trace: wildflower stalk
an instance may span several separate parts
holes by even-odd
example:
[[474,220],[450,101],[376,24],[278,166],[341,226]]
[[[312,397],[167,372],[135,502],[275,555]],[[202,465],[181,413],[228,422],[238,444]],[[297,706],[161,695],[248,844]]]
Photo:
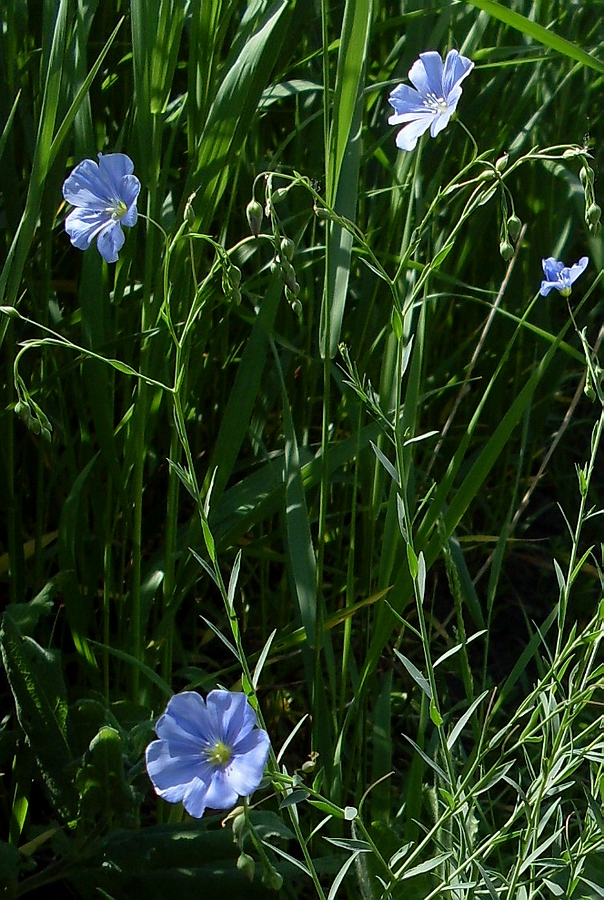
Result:
[[580,502],[575,529],[573,533],[571,551],[565,580],[560,595],[558,618],[558,630],[556,650],[556,657],[560,652],[570,595],[574,581],[578,573],[576,569],[579,545],[583,525],[587,517],[587,505],[591,483],[595,468],[597,456],[604,432],[604,395],[601,382],[601,374],[594,364],[593,355],[586,338],[585,332],[579,330],[571,307],[569,302],[568,307],[571,320],[582,345],[586,363],[588,383],[597,397],[601,407],[601,411],[597,422],[592,431],[590,447],[591,451],[589,460],[586,467],[577,469],[579,482]]

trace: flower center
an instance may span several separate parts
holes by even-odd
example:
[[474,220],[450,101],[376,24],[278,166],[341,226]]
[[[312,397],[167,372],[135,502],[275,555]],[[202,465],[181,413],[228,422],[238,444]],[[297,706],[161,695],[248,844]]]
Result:
[[119,221],[126,213],[128,208],[123,200],[118,199],[114,201],[112,206],[108,207],[106,211],[114,221]]
[[563,296],[570,296],[572,291],[572,286],[569,278],[567,274],[563,271],[557,274],[557,279],[562,286],[558,289],[560,294]]
[[206,755],[208,760],[212,765],[219,766],[224,766],[229,760],[231,756],[231,750],[224,742],[217,740],[215,744],[206,750]]
[[435,115],[447,113],[448,109],[448,105],[446,100],[443,96],[439,96],[433,92],[428,92],[423,101],[424,106]]

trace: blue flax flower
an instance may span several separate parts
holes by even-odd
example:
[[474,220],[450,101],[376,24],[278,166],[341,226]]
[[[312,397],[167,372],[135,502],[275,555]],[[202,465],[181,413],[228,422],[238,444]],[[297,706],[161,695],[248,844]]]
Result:
[[159,739],[151,743],[146,750],[147,771],[157,794],[168,802],[182,802],[186,811],[193,817],[200,818],[208,807],[214,809],[227,809],[233,807],[239,796],[248,796],[256,790],[263,776],[270,744],[267,732],[257,726],[256,715],[245,694],[213,689],[204,700],[197,692],[185,691],[171,698],[164,713],[157,721],[156,732]]
[[570,296],[572,289],[572,285],[583,272],[587,266],[589,261],[588,257],[584,256],[576,263],[570,267],[566,267],[563,262],[551,257],[542,260],[542,265],[545,276],[541,283],[540,292],[541,296],[547,296],[552,289],[556,289],[564,296]]
[[108,263],[116,262],[120,251],[126,239],[121,226],[133,227],[138,217],[136,204],[141,185],[137,177],[132,174],[134,167],[131,159],[126,154],[118,153],[104,155],[98,153],[98,165],[94,160],[86,159],[79,163],[65,181],[63,187],[64,198],[76,208],[65,219],[65,228],[74,246],[82,250],[87,249],[96,236],[99,253]]
[[396,143],[400,150],[414,150],[420,135],[430,128],[431,137],[436,137],[447,125],[456,108],[462,92],[461,83],[475,65],[470,59],[460,55],[457,50],[450,50],[444,62],[435,50],[421,53],[419,58],[410,69],[408,76],[415,88],[402,84],[397,86],[390,95],[389,102],[396,112],[388,118],[389,124],[396,125],[407,123],[397,134]]

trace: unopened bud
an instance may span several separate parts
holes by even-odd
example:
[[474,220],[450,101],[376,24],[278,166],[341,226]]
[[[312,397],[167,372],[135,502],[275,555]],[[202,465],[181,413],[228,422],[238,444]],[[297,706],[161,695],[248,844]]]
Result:
[[587,183],[593,182],[594,176],[594,170],[587,164],[583,165],[579,172],[579,178],[583,187]]
[[300,290],[299,284],[295,281],[295,289],[290,289],[287,285],[285,288],[285,296],[288,301],[292,306],[297,300]]
[[285,198],[289,190],[285,188],[279,188],[274,191],[271,196],[271,201],[272,199],[273,204],[278,203]]
[[281,265],[281,274],[284,282],[292,292],[296,292],[296,285],[299,292],[299,286],[296,280],[294,268],[290,262],[284,259]]
[[508,240],[503,240],[500,242],[499,251],[501,256],[505,261],[509,261],[513,257],[514,253],[513,247]]
[[275,891],[279,891],[283,884],[283,877],[274,869],[270,871],[265,871],[262,878],[262,883],[271,890]]
[[230,281],[234,288],[238,288],[241,281],[242,274],[240,269],[236,265],[231,265],[228,270],[228,277]]
[[262,223],[263,215],[263,210],[261,204],[253,198],[248,204],[246,208],[246,215],[251,233],[256,237],[259,235]]
[[514,214],[508,218],[507,223],[508,232],[510,237],[515,243],[519,237],[522,226],[522,223],[518,216]]
[[253,881],[255,869],[255,863],[252,857],[247,854],[242,852],[238,858],[236,864],[237,868],[250,882]]
[[25,402],[18,400],[14,407],[14,411],[16,415],[24,421],[26,421],[31,417],[31,413],[29,405]]
[[332,215],[330,211],[324,207],[318,206],[315,205],[314,210],[316,215],[318,219],[323,220],[327,220],[332,218]]
[[599,225],[601,217],[601,208],[597,203],[592,203],[589,207],[586,212],[586,220],[590,228],[595,228]]
[[500,174],[504,172],[507,167],[509,159],[509,155],[506,151],[496,162],[495,165],[496,171]]
[[4,314],[10,318],[20,318],[20,315],[17,309],[11,306],[0,306],[0,313]]
[[240,837],[246,824],[246,819],[243,811],[243,807],[239,806],[228,815],[227,819],[232,819],[232,826],[233,838],[236,842]]
[[295,248],[294,242],[290,239],[285,237],[281,239],[280,246],[280,253],[283,258],[289,261],[293,259]]

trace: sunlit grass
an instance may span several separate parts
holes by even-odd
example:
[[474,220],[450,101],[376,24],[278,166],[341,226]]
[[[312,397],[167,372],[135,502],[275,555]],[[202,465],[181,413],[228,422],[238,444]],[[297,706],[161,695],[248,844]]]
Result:
[[[63,0],[36,13],[32,4],[2,3],[1,200],[5,239],[0,289],[3,370],[0,572],[6,609],[0,639],[6,675],[0,757],[4,778],[0,870],[12,898],[60,880],[81,896],[165,896],[166,889],[192,895],[264,896],[270,888],[290,897],[465,898],[599,897],[602,883],[601,588],[600,374],[602,241],[596,222],[602,47],[597,3],[417,3],[166,0],[74,5]],[[269,779],[238,819],[184,820],[181,809],[157,802],[144,769],[144,751],[171,692],[219,687],[247,692],[272,740]],[[61,186],[77,162],[115,151],[129,154],[140,182],[139,214],[115,265],[69,245]],[[435,140],[425,135],[412,153],[397,152],[387,96],[422,52],[455,48],[475,62],[453,120]],[[539,296],[542,259],[591,260],[570,296]],[[256,860],[253,882],[240,862],[242,850]],[[253,235],[246,213],[257,202]]]

